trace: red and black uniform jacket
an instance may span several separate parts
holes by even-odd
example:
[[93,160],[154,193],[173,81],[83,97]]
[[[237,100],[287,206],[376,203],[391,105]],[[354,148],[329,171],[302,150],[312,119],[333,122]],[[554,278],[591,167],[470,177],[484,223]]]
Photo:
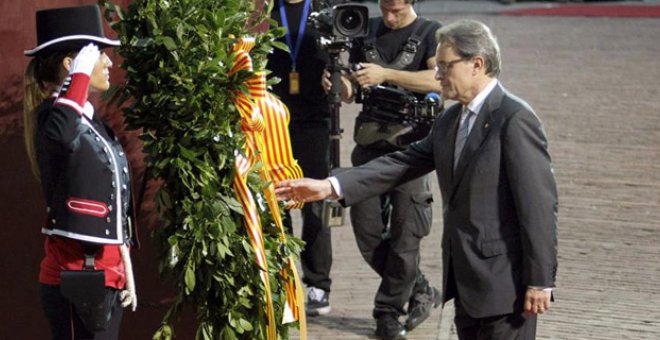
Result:
[[130,179],[127,159],[118,140],[110,128],[95,117],[91,119],[81,112],[81,107],[64,103],[54,102],[54,98],[45,101],[37,108],[38,120],[38,127],[36,135],[36,147],[43,191],[46,200],[48,220],[41,232],[50,235],[56,235],[87,242],[102,244],[122,244],[131,237],[127,212],[130,207]]

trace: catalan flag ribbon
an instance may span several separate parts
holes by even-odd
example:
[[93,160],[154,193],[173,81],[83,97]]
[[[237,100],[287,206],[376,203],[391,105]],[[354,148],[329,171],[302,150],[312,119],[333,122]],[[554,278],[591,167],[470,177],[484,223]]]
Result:
[[[280,100],[266,91],[265,73],[256,71],[246,82],[248,93],[237,91],[233,101],[241,115],[241,128],[246,137],[242,152],[237,154],[235,164],[237,169],[234,188],[244,211],[245,221],[260,268],[266,294],[266,312],[268,320],[267,339],[277,340],[273,304],[268,275],[268,265],[263,241],[262,228],[255,199],[247,184],[247,177],[251,168],[257,163],[265,165],[258,171],[261,178],[268,184],[263,193],[274,221],[280,232],[281,240],[285,243],[287,238],[281,217],[280,210],[274,191],[273,181],[302,177],[302,171],[292,156],[290,141],[288,130],[289,112]],[[290,257],[281,272],[285,281],[286,301],[284,322],[299,320],[301,339],[306,339],[306,323],[304,309],[304,294],[294,262]],[[252,71],[252,63],[249,53],[255,43],[254,38],[240,38],[234,46],[234,63],[229,72],[230,76],[241,70]],[[301,206],[289,206],[297,208]]]

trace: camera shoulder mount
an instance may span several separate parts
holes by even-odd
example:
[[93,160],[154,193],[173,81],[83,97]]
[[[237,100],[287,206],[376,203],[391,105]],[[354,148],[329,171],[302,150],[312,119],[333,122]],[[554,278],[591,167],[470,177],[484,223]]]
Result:
[[363,51],[367,62],[377,64],[389,68],[399,70],[404,70],[413,62],[419,46],[428,32],[433,26],[433,22],[423,17],[419,17],[413,22],[414,28],[413,32],[404,45],[396,59],[390,64],[385,63],[375,45],[377,39],[376,34],[380,25],[383,23],[382,17],[370,21],[369,31],[370,35],[366,38],[364,38]]

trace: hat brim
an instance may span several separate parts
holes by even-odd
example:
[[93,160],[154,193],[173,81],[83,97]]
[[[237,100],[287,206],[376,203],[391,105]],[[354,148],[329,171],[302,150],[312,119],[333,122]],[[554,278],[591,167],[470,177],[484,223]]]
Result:
[[67,47],[73,47],[78,46],[82,47],[85,43],[90,42],[97,44],[99,48],[103,48],[120,46],[120,41],[91,35],[73,35],[71,36],[67,36],[52,40],[38,46],[33,49],[24,51],[25,56],[35,56],[41,52],[52,50],[64,49]]

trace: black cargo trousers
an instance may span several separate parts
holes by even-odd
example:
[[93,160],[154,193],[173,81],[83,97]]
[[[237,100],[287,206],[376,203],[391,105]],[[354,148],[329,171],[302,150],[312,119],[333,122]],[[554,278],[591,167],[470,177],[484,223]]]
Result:
[[[371,267],[382,279],[375,297],[374,318],[387,313],[398,315],[405,314],[405,306],[415,292],[425,292],[428,286],[428,282],[419,268],[421,239],[430,233],[432,218],[432,194],[430,184],[430,174],[398,186],[388,193],[368,199],[350,207],[350,217],[358,247],[363,257]],[[356,145],[351,156],[353,166],[358,166],[393,150],[374,149]]]

